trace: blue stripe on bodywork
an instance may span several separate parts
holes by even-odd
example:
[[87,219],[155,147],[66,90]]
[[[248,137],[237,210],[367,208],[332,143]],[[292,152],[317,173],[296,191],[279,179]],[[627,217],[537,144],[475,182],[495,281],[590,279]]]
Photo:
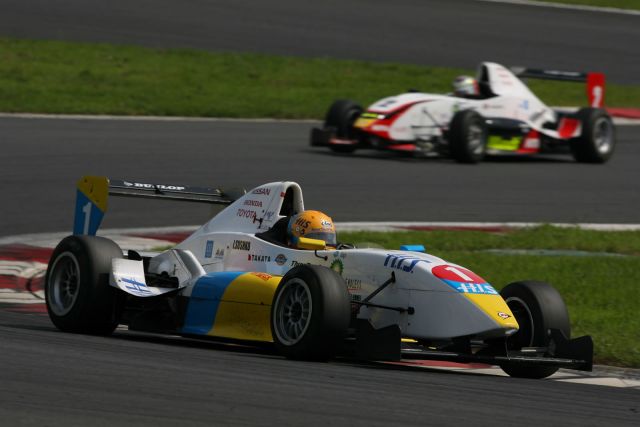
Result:
[[190,297],[183,327],[180,332],[190,334],[205,335],[212,329],[220,301],[225,291],[232,281],[245,272],[215,272],[201,277],[195,284]]

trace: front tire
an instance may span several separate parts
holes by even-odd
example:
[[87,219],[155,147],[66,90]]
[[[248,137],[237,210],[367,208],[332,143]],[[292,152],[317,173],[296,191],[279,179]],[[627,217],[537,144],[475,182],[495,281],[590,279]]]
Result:
[[53,251],[47,270],[45,282],[45,297],[48,314],[55,326],[59,329],[66,332],[106,335],[111,334],[118,324],[120,316],[119,291],[108,284],[112,258],[123,258],[123,252],[116,243],[108,239],[95,236],[69,236],[62,240]]
[[[325,128],[333,128],[337,137],[341,139],[355,140],[358,136],[354,129],[353,124],[362,113],[363,109],[360,105],[350,100],[336,100],[331,106],[326,115],[325,120]],[[356,149],[356,145],[330,145],[331,150],[335,152],[350,153]]]
[[[507,350],[517,351],[525,347],[548,347],[550,342],[548,329],[560,329],[569,340],[570,336],[570,323],[567,308],[561,296],[555,288],[548,283],[533,281],[522,281],[512,283],[506,286],[500,293],[514,315],[520,327],[518,331],[507,339]],[[522,366],[505,364],[500,367],[509,375],[515,377],[540,379],[548,377],[557,371],[559,367],[547,366]]]
[[271,313],[271,325],[273,340],[279,352],[288,358],[307,360],[327,360],[337,353],[347,332],[351,316],[350,299],[346,286],[341,276],[332,270],[323,266],[301,265],[290,270],[282,279],[275,293]]
[[452,157],[457,161],[461,163],[470,163],[472,164],[480,162],[485,156],[488,136],[488,131],[486,123],[483,117],[478,113],[472,110],[464,110],[456,113],[451,121],[449,133],[449,144]]
[[611,118],[603,109],[595,108],[582,108],[577,113],[577,117],[580,121],[582,126],[582,132],[580,136],[571,140],[570,143],[571,150],[576,161],[588,163],[605,163],[611,156],[615,147],[615,129]]

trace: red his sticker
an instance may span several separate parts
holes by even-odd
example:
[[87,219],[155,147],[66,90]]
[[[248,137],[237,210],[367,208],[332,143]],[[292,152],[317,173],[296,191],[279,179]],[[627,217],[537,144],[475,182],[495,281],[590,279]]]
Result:
[[465,268],[455,266],[445,265],[440,265],[433,268],[432,273],[437,277],[441,279],[450,281],[459,282],[475,283],[479,284],[488,283],[484,279],[479,276],[471,271]]

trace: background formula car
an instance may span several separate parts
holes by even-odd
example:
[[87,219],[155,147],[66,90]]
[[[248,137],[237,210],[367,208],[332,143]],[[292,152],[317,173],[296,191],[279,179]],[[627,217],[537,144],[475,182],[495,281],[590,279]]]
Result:
[[[236,199],[219,189],[133,182],[86,176],[78,184],[74,234],[62,240],[52,253],[45,280],[46,305],[52,322],[62,331],[108,335],[121,323],[133,330],[274,344],[281,355],[296,359],[325,360],[339,354],[371,360],[396,360],[405,357],[491,363],[500,366],[511,376],[541,378],[552,374],[560,367],[591,370],[593,347],[591,337],[571,339],[568,313],[560,294],[548,283],[526,281],[512,283],[499,292],[471,270],[425,253],[409,250],[357,249],[342,243],[330,248],[325,241],[300,237],[297,250],[287,245],[287,223],[292,216],[304,210],[302,191],[295,182],[277,182],[261,185]],[[108,194],[114,195],[194,201],[229,205],[177,246],[160,253],[140,253],[130,250],[125,253],[115,242],[95,235],[107,207]]]
[[[425,155],[443,155],[452,157],[459,162],[474,163],[482,160],[486,154],[514,154],[527,155],[539,153],[571,152],[578,162],[602,163],[607,161],[613,152],[615,143],[615,131],[611,118],[602,108],[604,96],[604,75],[600,73],[586,73],[525,69],[513,71],[495,63],[486,62],[479,65],[477,77],[479,95],[472,98],[412,92],[382,99],[368,107],[365,112],[355,101],[336,100],[327,112],[323,128],[314,128],[311,132],[311,146],[327,146],[335,152],[350,153],[359,148],[371,148],[410,152]],[[553,110],[540,101],[516,75],[524,77],[586,82],[590,107],[581,109],[574,113]]]

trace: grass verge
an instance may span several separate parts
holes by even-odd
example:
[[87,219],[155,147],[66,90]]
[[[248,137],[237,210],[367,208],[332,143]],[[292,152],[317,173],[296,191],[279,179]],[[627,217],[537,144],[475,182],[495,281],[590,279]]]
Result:
[[[154,115],[236,117],[322,118],[331,102],[340,98],[354,99],[366,105],[380,98],[415,88],[426,92],[443,93],[450,91],[450,82],[457,74],[474,72],[468,70],[387,63],[286,57],[255,54],[221,53],[174,49],[166,50],[116,45],[0,38],[0,111],[81,114]],[[585,105],[584,84],[531,81],[532,90],[550,105]],[[640,98],[640,86],[608,85],[607,104],[622,107],[637,106]]]
[[[548,225],[501,234],[461,231],[400,232],[388,233],[340,233],[340,240],[354,242],[372,242],[387,248],[398,248],[402,244],[424,244],[428,252],[471,269],[499,289],[511,282],[528,279],[545,281],[553,284],[563,296],[571,317],[573,336],[592,335],[595,346],[595,363],[640,368],[640,301],[637,296],[640,265],[640,232],[607,232],[557,228]],[[593,256],[545,256],[492,254],[484,251],[489,249],[542,249],[575,250],[595,252]],[[621,254],[628,256],[597,256],[602,252]]]

